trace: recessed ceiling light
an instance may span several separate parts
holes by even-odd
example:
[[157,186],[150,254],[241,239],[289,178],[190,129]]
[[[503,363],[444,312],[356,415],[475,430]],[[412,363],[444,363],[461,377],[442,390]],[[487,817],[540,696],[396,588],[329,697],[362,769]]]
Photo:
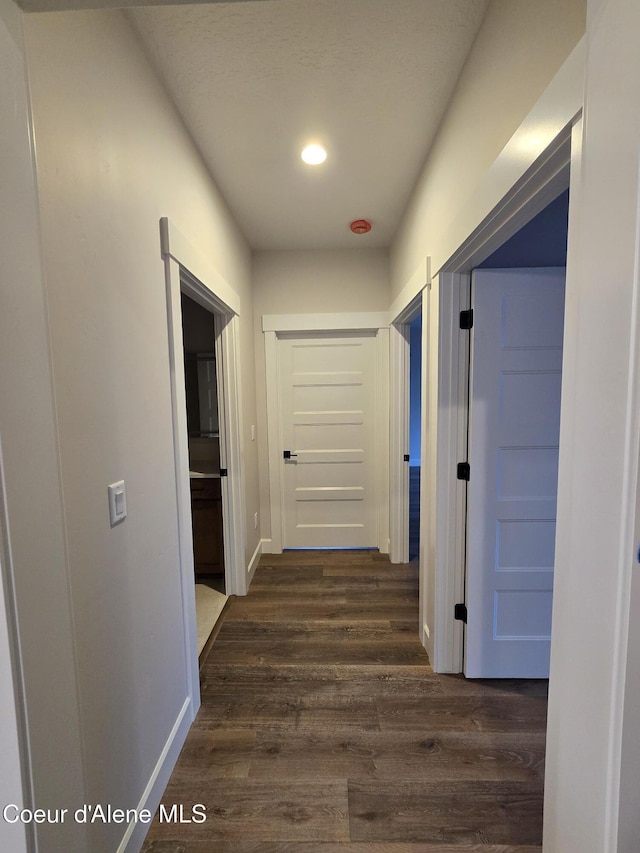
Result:
[[305,147],[301,153],[301,157],[304,162],[310,165],[318,165],[324,162],[327,157],[327,151],[321,146],[316,144],[312,144]]

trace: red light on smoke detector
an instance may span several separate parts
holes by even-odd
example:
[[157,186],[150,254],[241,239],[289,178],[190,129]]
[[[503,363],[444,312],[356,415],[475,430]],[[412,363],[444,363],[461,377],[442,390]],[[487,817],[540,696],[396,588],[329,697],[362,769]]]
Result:
[[358,234],[362,234],[367,233],[371,230],[372,226],[370,222],[366,220],[362,219],[352,221],[350,225],[350,229],[353,233]]

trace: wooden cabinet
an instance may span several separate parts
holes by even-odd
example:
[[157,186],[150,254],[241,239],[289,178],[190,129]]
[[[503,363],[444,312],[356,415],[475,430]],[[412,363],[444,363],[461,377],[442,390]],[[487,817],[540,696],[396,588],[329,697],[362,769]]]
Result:
[[221,482],[219,478],[191,478],[192,520],[195,570],[195,575],[224,575]]

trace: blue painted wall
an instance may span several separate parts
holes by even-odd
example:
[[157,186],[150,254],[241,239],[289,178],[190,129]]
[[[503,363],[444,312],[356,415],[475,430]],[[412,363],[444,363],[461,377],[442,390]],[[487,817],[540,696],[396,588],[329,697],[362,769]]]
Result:
[[420,452],[420,421],[421,399],[421,349],[422,327],[422,318],[420,314],[410,325],[410,427],[409,431],[410,447],[410,466],[419,466],[421,461]]
[[548,206],[482,263],[479,268],[497,269],[501,268],[566,266],[569,189],[552,202]]

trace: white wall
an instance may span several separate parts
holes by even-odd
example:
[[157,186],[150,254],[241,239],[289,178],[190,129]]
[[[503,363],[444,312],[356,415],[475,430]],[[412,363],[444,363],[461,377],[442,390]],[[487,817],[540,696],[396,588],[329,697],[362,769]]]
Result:
[[391,251],[391,294],[395,298],[419,271],[411,296],[424,286],[425,256],[441,256],[440,245],[447,242],[448,231],[491,166],[584,32],[586,0],[492,0],[460,77],[453,96],[398,230]]
[[262,316],[269,314],[290,314],[386,311],[389,304],[389,255],[384,249],[353,249],[349,250],[263,251],[254,253],[253,282],[256,386],[258,421],[258,446],[260,462],[260,504],[261,534],[264,539],[271,539],[271,522],[269,500],[269,484],[264,336],[262,330]]
[[[58,452],[51,378],[46,302],[41,267],[37,199],[30,138],[30,124],[21,13],[10,0],[0,0],[0,184],[3,188],[0,209],[0,423],[6,508],[5,551],[0,559],[5,582],[12,583],[16,606],[31,769],[25,768],[25,785],[38,807],[55,807],[84,802],[78,707],[58,462]],[[2,773],[0,801],[19,803],[22,795],[17,753],[15,712],[7,645],[6,607],[14,607],[10,585],[0,603],[0,625],[2,672]],[[85,851],[84,827],[69,821],[61,825],[41,825],[37,831],[41,850]],[[21,851],[25,841],[21,826],[10,827],[0,820],[0,848]]]
[[[87,801],[123,807],[136,807],[187,696],[186,667],[182,628],[164,272],[160,254],[159,219],[166,215],[240,296],[244,423],[255,423],[252,310],[250,287],[251,256],[247,246],[122,13],[111,11],[32,15],[24,20],[33,101],[44,251],[59,432],[76,648]],[[128,518],[112,530],[109,525],[106,485],[122,478],[126,481]],[[258,509],[256,446],[245,440],[247,518]],[[93,824],[87,851],[116,850],[124,827]],[[257,541],[257,532],[247,523],[249,556]]]

